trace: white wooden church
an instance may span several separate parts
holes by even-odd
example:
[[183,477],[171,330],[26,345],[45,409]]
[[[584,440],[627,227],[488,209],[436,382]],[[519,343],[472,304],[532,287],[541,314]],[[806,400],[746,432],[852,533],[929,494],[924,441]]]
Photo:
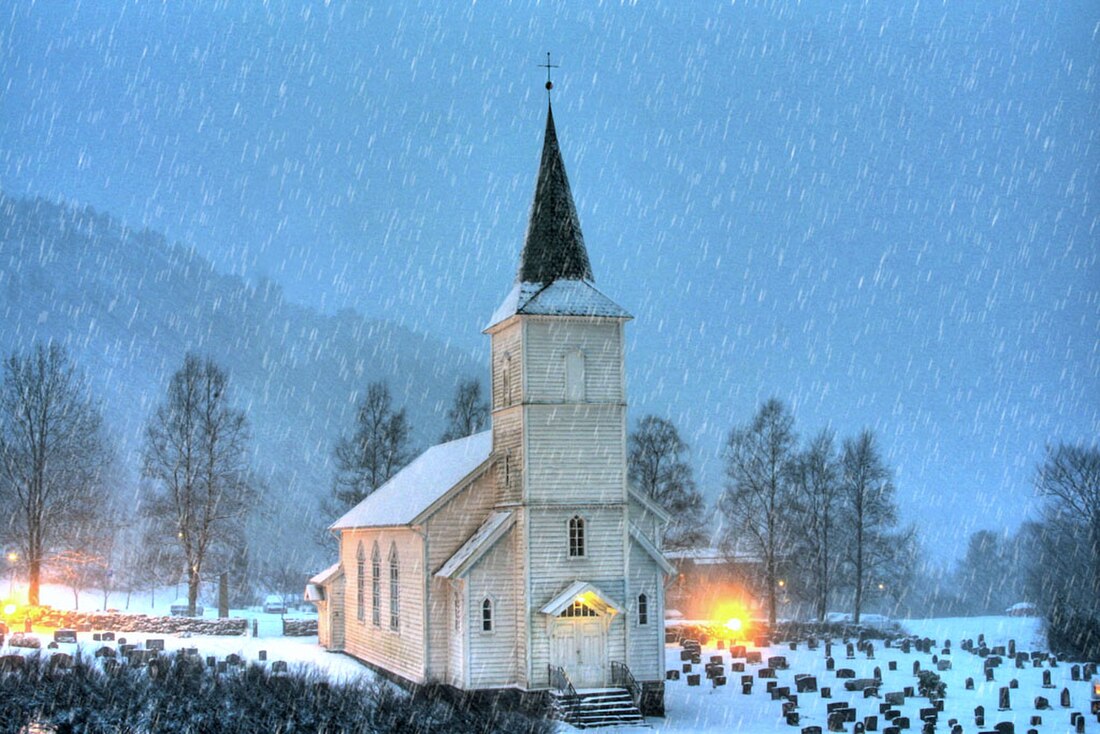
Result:
[[413,683],[440,681],[464,690],[510,688],[526,691],[554,688],[630,687],[645,714],[663,714],[664,642],[664,580],[673,570],[661,553],[661,534],[668,515],[628,486],[626,466],[627,401],[624,381],[625,325],[631,316],[596,288],[557,139],[552,111],[548,106],[544,144],[533,204],[516,282],[483,331],[491,339],[491,430],[430,448],[331,526],[340,537],[339,562],[312,579],[306,594],[318,606],[320,643]]

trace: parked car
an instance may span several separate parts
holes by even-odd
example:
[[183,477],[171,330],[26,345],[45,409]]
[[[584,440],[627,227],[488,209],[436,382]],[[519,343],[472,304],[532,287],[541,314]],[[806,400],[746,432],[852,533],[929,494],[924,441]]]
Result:
[[[188,616],[188,601],[184,598],[180,598],[173,602],[170,607],[170,615],[184,617]],[[203,616],[204,609],[201,605],[197,604],[196,605],[194,617],[199,617]]]
[[285,602],[281,596],[275,594],[266,596],[263,605],[263,613],[285,614],[287,610]]

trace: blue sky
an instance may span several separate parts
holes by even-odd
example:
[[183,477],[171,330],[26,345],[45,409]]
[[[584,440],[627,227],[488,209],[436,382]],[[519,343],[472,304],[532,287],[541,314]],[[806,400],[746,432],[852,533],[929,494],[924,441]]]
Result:
[[555,119],[598,285],[637,317],[629,328],[628,375],[632,417],[652,411],[673,418],[695,450],[701,488],[713,496],[723,483],[719,450],[731,426],[748,420],[760,401],[774,394],[792,405],[804,436],[830,425],[842,436],[873,427],[894,465],[903,518],[925,524],[925,542],[939,558],[952,558],[973,529],[1013,527],[1033,505],[1031,475],[1046,442],[1091,440],[1100,434],[1100,211],[1098,207],[1100,7],[1093,3],[541,3],[237,3],[103,3],[78,5],[9,3],[0,16],[0,185],[11,195],[44,195],[85,204],[192,245],[226,270],[282,283],[290,297],[329,312],[348,306],[487,353],[480,329],[509,288],[521,249],[545,118],[544,53],[553,51]]

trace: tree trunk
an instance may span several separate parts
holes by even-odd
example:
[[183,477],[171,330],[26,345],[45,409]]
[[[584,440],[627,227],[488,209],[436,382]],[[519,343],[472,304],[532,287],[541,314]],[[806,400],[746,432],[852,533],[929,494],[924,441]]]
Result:
[[863,570],[863,542],[862,533],[857,529],[856,554],[855,585],[853,624],[860,624],[863,589],[864,585]]
[[197,569],[191,567],[188,572],[188,615],[193,617],[196,616],[197,601],[200,579]]
[[37,554],[33,554],[29,561],[28,568],[29,579],[28,586],[28,604],[31,606],[40,606],[40,583],[41,563]]

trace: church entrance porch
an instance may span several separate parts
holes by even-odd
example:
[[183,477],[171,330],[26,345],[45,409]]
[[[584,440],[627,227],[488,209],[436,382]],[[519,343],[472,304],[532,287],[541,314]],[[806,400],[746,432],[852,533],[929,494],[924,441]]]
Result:
[[575,688],[593,688],[609,685],[611,678],[608,644],[609,628],[614,617],[623,610],[592,584],[578,581],[572,584],[557,595],[540,610],[548,619],[548,632],[550,639],[550,667],[563,669]]
[[609,677],[609,666],[607,658],[607,620],[593,613],[593,616],[561,616],[555,619],[551,639],[551,665],[563,668],[576,688],[600,687],[606,684]]

